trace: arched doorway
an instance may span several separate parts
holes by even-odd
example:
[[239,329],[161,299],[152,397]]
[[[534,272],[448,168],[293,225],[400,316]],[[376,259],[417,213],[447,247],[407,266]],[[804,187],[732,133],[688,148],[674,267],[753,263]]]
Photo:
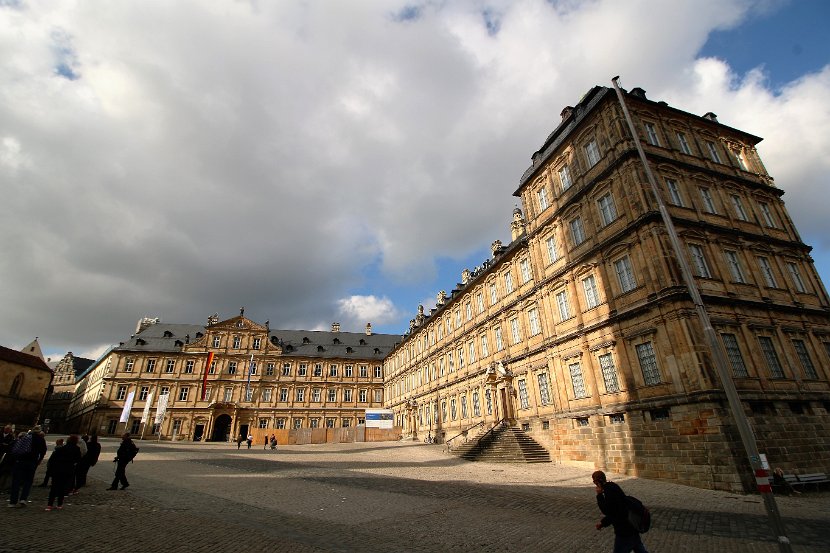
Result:
[[231,424],[231,419],[230,415],[224,414],[216,418],[211,439],[213,441],[228,441]]

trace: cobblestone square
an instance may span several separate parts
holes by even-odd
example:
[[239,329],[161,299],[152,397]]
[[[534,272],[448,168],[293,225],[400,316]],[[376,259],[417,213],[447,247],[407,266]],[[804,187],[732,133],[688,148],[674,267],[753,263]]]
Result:
[[[114,471],[113,456],[118,442],[105,438],[100,462],[91,470],[88,487],[68,499],[64,511],[45,512],[47,488],[34,487],[28,508],[0,509],[0,553],[162,551],[177,552],[547,552],[610,552],[614,531],[593,529],[599,517],[588,470],[554,464],[515,465],[465,462],[446,454],[441,446],[404,442],[280,446],[276,452],[258,447],[237,450],[235,444],[136,441],[142,451],[126,471],[131,484],[127,491],[106,491]],[[776,552],[760,497],[691,488],[648,480],[610,475],[629,493],[643,500],[653,512],[654,526],[643,538],[650,552]],[[825,491],[777,498],[796,552],[830,551],[830,494]],[[40,467],[35,483],[42,481],[44,466]]]

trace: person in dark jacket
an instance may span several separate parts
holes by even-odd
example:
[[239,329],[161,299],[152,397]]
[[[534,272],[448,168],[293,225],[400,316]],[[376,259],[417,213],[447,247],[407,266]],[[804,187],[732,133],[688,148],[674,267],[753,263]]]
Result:
[[14,465],[12,471],[12,481],[10,490],[9,507],[26,507],[37,467],[45,456],[47,451],[45,439],[40,426],[35,426],[27,433],[21,435],[12,447],[11,453],[14,459]]
[[64,446],[64,438],[58,438],[55,442],[54,450],[52,454],[47,461],[46,470],[43,481],[40,485],[40,487],[49,487],[49,482],[53,475],[52,466],[53,468],[53,458],[57,450]]
[[117,451],[116,457],[114,460],[117,464],[114,480],[108,490],[117,490],[119,482],[121,485],[121,490],[125,490],[129,485],[126,475],[126,465],[131,462],[140,449],[132,441],[128,432],[122,435],[122,441]]
[[57,510],[62,509],[65,496],[73,484],[77,464],[81,461],[82,457],[81,451],[78,445],[79,439],[77,435],[70,435],[67,439],[65,445],[56,449],[50,458],[52,477],[52,483],[48,498],[47,512],[53,510],[55,501],[57,498]]
[[100,454],[101,447],[97,440],[97,435],[90,436],[86,435],[82,436],[82,440],[86,443],[87,451],[83,456],[76,469],[75,482],[75,491],[86,485],[87,475],[90,468],[96,464]]
[[11,454],[11,450],[16,438],[12,425],[5,425],[0,436],[0,489],[8,489],[10,484],[12,468],[14,464],[14,460]]
[[608,481],[603,471],[597,471],[592,474],[592,479],[595,486],[597,503],[600,510],[604,516],[596,525],[597,530],[610,526],[614,526],[615,538],[613,553],[648,553],[641,540],[639,532],[629,523],[625,492],[616,483]]

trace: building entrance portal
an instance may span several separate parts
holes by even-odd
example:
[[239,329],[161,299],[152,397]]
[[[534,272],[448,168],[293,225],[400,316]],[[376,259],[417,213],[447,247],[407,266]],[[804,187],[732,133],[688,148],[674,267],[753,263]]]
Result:
[[200,441],[203,439],[204,431],[204,424],[196,424],[195,427],[193,440],[196,441]]
[[228,442],[230,435],[231,419],[230,415],[224,414],[217,417],[214,423],[214,427],[211,439],[213,441],[221,441]]

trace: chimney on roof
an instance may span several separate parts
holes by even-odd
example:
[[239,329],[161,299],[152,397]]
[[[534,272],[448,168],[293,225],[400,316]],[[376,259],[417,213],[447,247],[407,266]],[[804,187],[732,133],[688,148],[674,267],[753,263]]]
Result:
[[561,120],[564,121],[570,117],[574,109],[572,106],[567,106],[560,112]]
[[368,323],[366,324],[365,333],[367,336],[371,336],[372,334],[372,327],[371,323]]
[[340,323],[336,322],[333,322],[331,325],[331,332],[338,333],[340,332]]
[[707,113],[703,115],[703,118],[717,123],[718,121],[717,116],[715,113],[711,112],[707,112]]
[[630,95],[646,100],[647,99],[645,90],[639,87],[635,87],[630,91]]

